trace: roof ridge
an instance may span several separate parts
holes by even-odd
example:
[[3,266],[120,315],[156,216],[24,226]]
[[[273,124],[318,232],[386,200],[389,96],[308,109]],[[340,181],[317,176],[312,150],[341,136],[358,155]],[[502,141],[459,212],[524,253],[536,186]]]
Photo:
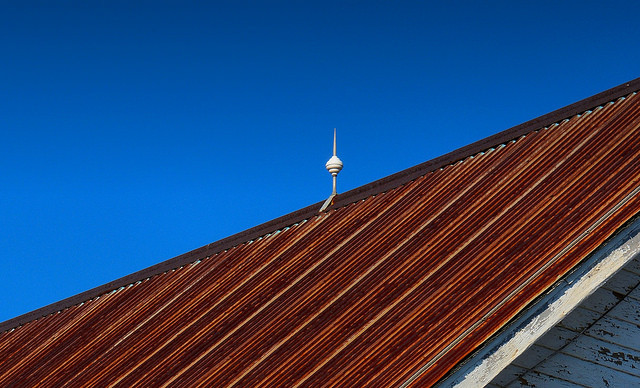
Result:
[[[430,160],[336,196],[333,204],[327,208],[325,212],[353,203],[400,186],[428,173],[515,139],[539,129],[546,127],[627,95],[640,90],[640,77],[549,113]],[[60,311],[137,282],[214,255],[222,251],[261,237],[308,219],[318,214],[323,201],[314,204],[204,246],[78,294],[0,323],[0,332],[5,332],[29,322]]]

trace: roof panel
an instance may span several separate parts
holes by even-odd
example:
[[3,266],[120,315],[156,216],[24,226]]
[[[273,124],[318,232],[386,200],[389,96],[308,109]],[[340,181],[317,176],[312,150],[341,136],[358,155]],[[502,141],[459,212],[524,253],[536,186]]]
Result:
[[[337,197],[336,204],[326,212],[301,211],[236,238],[207,246],[147,271],[136,274],[88,299],[64,306],[59,312],[34,320],[18,317],[12,330],[0,334],[0,384],[92,386],[396,386],[409,381],[415,386],[431,386],[640,211],[640,201],[635,193],[640,185],[640,97],[623,87],[626,97],[607,102],[600,96],[579,106],[590,111],[560,117],[536,127],[530,124],[496,139],[484,148],[450,161],[429,162],[393,178]],[[275,225],[260,237],[255,233]]]

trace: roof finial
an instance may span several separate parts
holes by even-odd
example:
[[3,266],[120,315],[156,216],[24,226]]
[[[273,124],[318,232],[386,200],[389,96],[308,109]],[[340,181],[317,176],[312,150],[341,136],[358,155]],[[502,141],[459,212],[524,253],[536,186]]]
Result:
[[331,174],[333,178],[333,188],[331,196],[327,199],[319,211],[322,211],[328,207],[331,203],[333,199],[337,194],[337,174],[341,171],[343,167],[343,163],[337,156],[337,147],[336,134],[336,130],[334,127],[333,151],[333,155],[326,164],[326,168]]

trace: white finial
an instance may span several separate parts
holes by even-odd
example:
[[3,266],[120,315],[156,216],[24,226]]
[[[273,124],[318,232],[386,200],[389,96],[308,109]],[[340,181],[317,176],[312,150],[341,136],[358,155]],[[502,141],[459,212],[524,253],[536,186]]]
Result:
[[337,174],[342,170],[343,166],[342,161],[338,158],[336,153],[337,151],[336,133],[336,129],[334,128],[333,154],[333,155],[326,164],[326,168],[331,174],[333,178],[333,188],[331,196],[325,201],[320,210],[321,212],[325,210],[328,206],[332,204],[333,198],[337,195],[337,191],[336,187],[337,183]]
[[337,151],[336,133],[336,129],[334,128],[333,154],[333,155],[326,164],[327,170],[332,174],[333,178],[333,187],[332,196],[337,194],[336,188],[337,174],[342,170],[343,166],[342,161],[338,158],[336,153]]

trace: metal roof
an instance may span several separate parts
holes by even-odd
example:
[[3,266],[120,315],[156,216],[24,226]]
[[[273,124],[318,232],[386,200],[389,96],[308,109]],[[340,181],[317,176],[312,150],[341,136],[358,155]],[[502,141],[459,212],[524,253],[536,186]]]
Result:
[[428,162],[337,197],[333,206],[319,214],[320,203],[7,322],[0,325],[0,386],[7,386],[282,386],[431,386],[640,212],[640,97],[636,93],[640,86],[638,79]]

